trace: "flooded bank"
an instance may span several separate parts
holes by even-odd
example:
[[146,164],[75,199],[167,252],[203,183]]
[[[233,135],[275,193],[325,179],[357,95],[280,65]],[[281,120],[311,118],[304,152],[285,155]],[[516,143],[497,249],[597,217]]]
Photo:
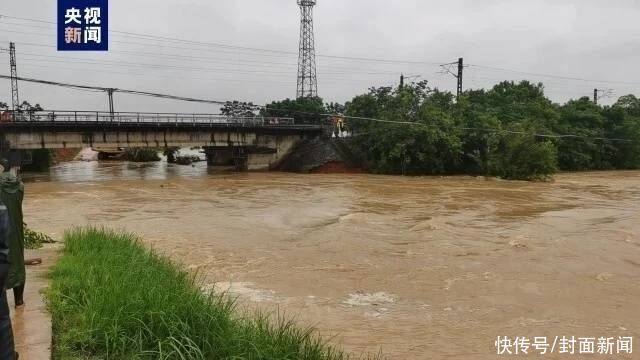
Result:
[[609,172],[559,175],[553,183],[530,183],[466,177],[436,178],[408,178],[365,175],[304,175],[281,173],[223,173],[200,164],[194,167],[169,166],[164,163],[134,164],[116,163],[69,163],[54,167],[48,175],[27,175],[25,220],[31,228],[60,237],[65,229],[75,225],[97,224],[141,233],[149,244],[207,276],[209,288],[230,292],[246,304],[281,310],[301,323],[318,327],[322,333],[354,353],[381,351],[391,359],[495,359],[494,342],[497,336],[597,337],[640,336],[640,172]]

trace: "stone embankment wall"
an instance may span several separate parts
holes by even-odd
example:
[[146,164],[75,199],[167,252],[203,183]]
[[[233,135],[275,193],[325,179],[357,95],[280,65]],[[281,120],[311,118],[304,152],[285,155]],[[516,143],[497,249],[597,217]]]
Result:
[[305,140],[299,143],[283,161],[278,165],[277,170],[294,172],[315,173],[357,173],[362,172],[351,160],[344,142],[348,140],[323,137],[316,137],[316,138]]

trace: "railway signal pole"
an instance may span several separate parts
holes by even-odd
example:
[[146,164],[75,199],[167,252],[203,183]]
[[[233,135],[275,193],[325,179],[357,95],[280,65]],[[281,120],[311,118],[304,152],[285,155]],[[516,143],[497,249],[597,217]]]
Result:
[[114,115],[113,92],[114,93],[116,89],[112,88],[107,89],[107,90],[109,102],[109,111],[111,119],[113,119]]
[[[443,69],[442,73],[447,73],[451,75],[457,79],[457,90],[456,94],[457,96],[457,100],[459,100],[462,94],[463,90],[463,76],[464,62],[463,58],[459,58],[457,62],[454,62],[440,65]],[[454,72],[451,68],[457,64],[457,72]]]
[[458,63],[457,87],[457,95],[458,101],[463,91],[463,74],[464,62],[463,58],[459,58]]
[[593,101],[595,105],[598,105],[599,100],[603,98],[607,98],[612,96],[614,90],[612,89],[596,89],[598,88],[594,89]]
[[12,108],[14,118],[16,113],[19,109],[20,104],[19,104],[18,81],[16,59],[15,47],[15,43],[10,42],[9,52],[10,56],[10,73],[11,79],[12,101]]

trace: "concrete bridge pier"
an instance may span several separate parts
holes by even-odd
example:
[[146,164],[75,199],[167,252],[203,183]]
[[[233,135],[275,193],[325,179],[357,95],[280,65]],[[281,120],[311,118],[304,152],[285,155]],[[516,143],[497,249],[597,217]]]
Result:
[[291,145],[288,145],[284,153],[279,153],[277,148],[268,147],[246,146],[235,146],[231,145],[224,147],[204,147],[204,151],[206,155],[208,166],[223,166],[234,167],[237,171],[258,170],[267,170],[271,169],[281,160],[283,156],[287,154],[297,141],[292,141]]
[[[2,149],[0,152],[0,158],[4,158],[8,161],[11,168],[20,168],[27,165],[32,165],[34,161],[33,151],[6,149]],[[41,166],[50,165],[42,163]]]
[[231,147],[204,147],[203,149],[205,153],[208,166],[231,166],[233,163],[233,155]]
[[242,147],[227,146],[229,147],[205,147],[204,149],[206,156],[208,166],[219,166],[234,167],[236,171],[246,171],[248,168],[248,157],[249,155],[247,149]]

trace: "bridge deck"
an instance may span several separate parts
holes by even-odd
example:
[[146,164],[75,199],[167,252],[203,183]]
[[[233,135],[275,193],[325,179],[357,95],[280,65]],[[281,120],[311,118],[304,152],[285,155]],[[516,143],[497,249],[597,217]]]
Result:
[[163,130],[180,131],[209,131],[213,130],[240,131],[244,132],[253,131],[264,133],[301,132],[316,132],[322,129],[320,125],[306,124],[296,124],[293,118],[277,117],[230,117],[222,115],[210,114],[154,113],[124,113],[92,112],[44,111],[44,112],[13,114],[0,122],[0,130],[26,132],[49,131],[59,132],[72,131],[142,131],[146,130],[153,131]]

